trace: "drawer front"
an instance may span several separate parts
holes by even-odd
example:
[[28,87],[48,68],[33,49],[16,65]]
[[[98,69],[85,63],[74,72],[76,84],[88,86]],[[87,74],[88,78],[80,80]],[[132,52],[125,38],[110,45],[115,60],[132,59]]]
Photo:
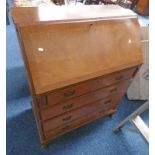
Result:
[[104,113],[109,110],[112,109],[116,109],[122,98],[124,94],[125,93],[120,93],[116,96],[110,97],[99,101],[96,106],[98,114],[99,113],[100,114]]
[[100,89],[96,90],[98,91],[91,92],[86,94],[69,100],[61,103],[58,103],[57,105],[40,110],[41,118],[42,120],[46,120],[53,117],[64,113],[75,109],[90,103],[92,103],[105,97],[112,95],[116,93],[121,93],[125,92],[126,89],[130,82],[129,80],[127,81],[123,81],[111,86]]
[[92,82],[93,81],[89,81],[82,83],[72,86],[70,86],[64,89],[62,89],[48,95],[47,98],[47,104],[49,105],[53,105],[66,100],[73,98],[77,96],[79,96],[86,93],[91,91],[90,87]]
[[119,82],[123,80],[126,80],[132,78],[134,74],[137,69],[138,68],[133,68],[123,71],[118,72],[108,75],[101,77],[94,81],[94,87],[92,88],[97,89],[98,89],[102,87],[108,86],[115,83]]
[[45,132],[49,131],[58,127],[62,125],[64,125],[72,121],[77,119],[78,118],[86,116],[91,113],[92,109],[93,111],[93,106],[91,105],[87,106],[81,108],[74,111],[72,111],[68,113],[54,118],[43,122],[43,128]]
[[107,75],[91,80],[84,82],[71,86],[67,87],[63,89],[58,90],[52,93],[47,94],[47,99],[46,104],[44,103],[39,102],[39,106],[42,107],[46,107],[50,105],[54,105],[61,102],[84,94],[95,90],[104,87],[108,86],[121,81],[124,80],[131,78],[137,67],[133,68],[130,68],[130,69],[117,72]]
[[52,139],[67,132],[72,130],[83,125],[84,123],[88,121],[91,122],[93,116],[94,117],[98,114],[96,113],[92,113],[83,118],[76,120],[71,123],[65,124],[53,130],[51,130],[47,132],[43,133],[45,134],[45,138],[48,139]]
[[[93,111],[84,117],[78,119],[74,121],[66,123],[67,124],[64,124],[53,130],[49,130],[48,132],[45,132],[45,136],[47,139],[51,139],[51,137],[55,137],[63,134],[74,129],[90,122],[97,119],[98,118],[100,118],[106,115],[108,115],[116,111],[115,107],[117,107],[114,105],[118,105],[118,104],[120,100],[123,95],[124,94],[117,94],[116,96],[112,97],[106,98],[100,101],[95,103],[94,106]],[[110,103],[109,100],[109,99],[112,99]],[[104,108],[104,112],[103,110]]]
[[84,122],[88,122],[88,121],[90,122],[94,119],[91,119],[98,115],[95,111],[94,113],[92,113],[83,118],[79,119],[76,120],[71,123],[65,124],[53,130],[51,130],[47,132],[44,133],[47,140],[48,139],[52,139],[67,132],[72,130],[83,125],[83,124],[87,124]]
[[119,93],[114,96],[111,96],[98,101],[94,103],[92,103],[88,105],[73,111],[69,112],[65,114],[54,118],[43,122],[43,127],[45,132],[49,131],[63,125],[69,124],[73,121],[77,119],[83,118],[93,113],[98,112],[104,109],[105,110],[110,109],[112,108],[113,110],[114,105],[118,104],[118,102],[123,95],[123,93]]

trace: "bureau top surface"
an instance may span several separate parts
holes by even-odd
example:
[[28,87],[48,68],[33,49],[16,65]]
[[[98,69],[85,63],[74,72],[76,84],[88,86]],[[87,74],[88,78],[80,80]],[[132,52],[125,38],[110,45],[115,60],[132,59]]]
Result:
[[31,25],[37,23],[56,22],[78,20],[88,20],[108,18],[116,18],[130,16],[136,16],[136,14],[132,11],[128,9],[125,9],[119,6],[115,5],[69,5],[64,5],[60,6],[52,6],[46,7],[48,6],[36,7],[16,7],[12,8],[12,12],[14,23],[19,25],[21,26],[30,24]]
[[136,16],[129,18],[102,19],[90,21],[89,20],[76,22],[41,24],[30,25],[24,26],[19,30],[20,38],[23,48],[22,52],[23,52],[25,61],[27,65],[28,72],[33,84],[34,88],[36,94],[40,94],[80,82],[93,78],[104,75],[141,64],[142,62],[142,55],[140,47],[139,27]]

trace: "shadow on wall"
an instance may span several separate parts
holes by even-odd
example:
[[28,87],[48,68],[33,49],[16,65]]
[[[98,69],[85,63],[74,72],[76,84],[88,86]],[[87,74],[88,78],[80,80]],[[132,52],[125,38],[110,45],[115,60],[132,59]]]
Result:
[[7,94],[6,99],[9,100],[18,98],[26,96],[29,96],[30,95],[28,83],[26,76],[26,72],[24,66],[20,66],[22,67],[11,68],[13,69],[7,69],[6,74],[6,88]]

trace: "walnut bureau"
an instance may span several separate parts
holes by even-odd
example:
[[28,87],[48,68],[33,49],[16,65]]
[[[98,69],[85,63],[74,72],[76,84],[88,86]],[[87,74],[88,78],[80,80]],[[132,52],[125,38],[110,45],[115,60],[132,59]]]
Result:
[[102,117],[110,115],[116,111],[117,107],[126,91],[134,76],[143,62],[140,44],[139,23],[138,25],[137,17],[132,11],[116,6],[92,6],[77,7],[73,6],[68,7],[64,6],[58,7],[46,7],[16,8],[12,8],[12,12],[13,20],[15,24],[26,70],[33,101],[32,105],[39,133],[42,146],[44,146],[51,140],[63,134]]

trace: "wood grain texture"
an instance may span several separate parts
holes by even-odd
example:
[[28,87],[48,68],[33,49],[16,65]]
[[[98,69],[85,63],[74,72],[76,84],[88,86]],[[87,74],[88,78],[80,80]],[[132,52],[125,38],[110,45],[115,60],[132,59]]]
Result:
[[78,128],[89,123],[91,123],[91,122],[106,116],[114,113],[115,111],[116,113],[116,109],[111,109],[109,110],[108,110],[102,113],[92,113],[84,118],[79,119],[73,122],[68,125],[61,126],[54,130],[48,131],[50,132],[45,132],[46,141],[43,143],[46,143],[51,140],[55,139],[57,137],[69,132]]
[[[54,105],[60,102],[62,102],[69,99],[73,98],[80,95],[85,94],[91,91],[96,91],[94,90],[100,89],[104,87],[109,86],[113,84],[115,84],[123,80],[131,79],[136,69],[135,67],[130,69],[120,71],[110,74],[103,76],[90,80],[83,82],[70,86],[63,88],[62,88],[51,93],[48,93],[47,96],[47,101],[45,105],[43,101],[42,104],[43,102],[42,106],[40,103],[40,107],[46,107],[52,105]],[[71,94],[67,96],[66,95],[66,94]]]
[[112,96],[96,101],[92,103],[88,104],[87,105],[72,111],[64,114],[60,116],[56,117],[55,118],[44,121],[43,122],[43,128],[45,132],[47,132],[56,128],[63,125],[67,125],[71,123],[73,121],[82,118],[84,118],[89,115],[95,112],[101,113],[106,111],[113,107],[115,107],[116,103],[120,100],[120,95],[121,97],[123,93],[117,93],[113,96]]
[[[36,94],[42,94],[40,93],[51,91],[60,88],[92,78],[93,78],[123,69],[131,67],[138,65],[142,63],[142,57],[140,49],[138,29],[138,24],[136,20],[132,19],[126,19],[128,20],[112,21],[104,21],[76,23],[58,24],[46,25],[42,26],[40,25],[23,27],[21,33],[26,54],[30,68],[31,75],[33,82]],[[42,48],[45,50],[42,52],[38,52],[38,48]],[[124,25],[122,28],[122,24]]]
[[[47,106],[47,107],[43,109],[43,107],[40,111],[41,116],[42,120],[46,120],[55,116],[57,116],[70,111],[76,109],[85,105],[88,104],[95,102],[109,96],[114,95],[117,93],[124,93],[130,82],[129,80],[127,81],[123,81],[114,85],[93,91],[83,95],[76,97],[75,97],[72,99],[65,101],[59,103],[54,106]],[[50,105],[50,103],[48,104]]]

